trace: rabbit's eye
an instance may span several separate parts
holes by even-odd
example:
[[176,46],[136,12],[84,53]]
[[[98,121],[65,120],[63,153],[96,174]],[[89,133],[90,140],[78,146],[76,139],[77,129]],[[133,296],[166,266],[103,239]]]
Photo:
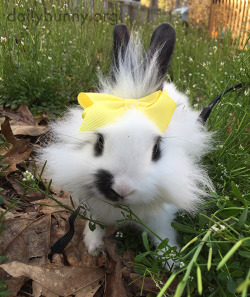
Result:
[[152,157],[152,161],[156,161],[160,159],[161,155],[160,145],[161,137],[158,137],[153,148]]
[[97,140],[94,147],[95,155],[97,156],[101,156],[103,152],[104,148],[104,138],[102,134],[98,133],[97,136]]

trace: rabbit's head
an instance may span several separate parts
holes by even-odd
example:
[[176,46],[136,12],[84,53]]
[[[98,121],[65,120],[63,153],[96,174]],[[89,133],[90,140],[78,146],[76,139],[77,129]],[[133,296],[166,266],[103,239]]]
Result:
[[50,173],[56,183],[61,185],[80,200],[90,200],[93,206],[101,200],[145,207],[166,203],[173,204],[187,210],[193,210],[206,192],[206,187],[212,187],[210,180],[204,170],[199,163],[201,158],[210,149],[210,135],[199,121],[199,113],[190,109],[186,96],[178,92],[173,84],[164,84],[164,79],[175,44],[175,30],[168,24],[162,24],[153,33],[148,51],[144,57],[138,39],[131,40],[126,25],[117,25],[114,30],[114,59],[110,77],[106,79],[100,78],[101,83],[100,92],[120,97],[126,99],[139,99],[160,90],[166,89],[169,95],[177,104],[167,128],[162,131],[152,119],[135,107],[128,108],[118,118],[94,130],[78,132],[82,122],[81,114],[82,110],[78,108],[71,109],[66,117],[59,123],[53,124],[53,131],[56,142],[43,150],[40,158],[48,161],[47,166]]

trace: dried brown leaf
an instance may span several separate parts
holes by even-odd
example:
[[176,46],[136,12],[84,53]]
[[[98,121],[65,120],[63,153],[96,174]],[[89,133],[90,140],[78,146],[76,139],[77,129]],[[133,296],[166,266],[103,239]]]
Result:
[[14,135],[22,135],[35,136],[39,136],[48,132],[49,130],[50,132],[50,127],[48,126],[39,126],[21,125],[23,126],[15,125],[11,125],[12,130]]
[[31,202],[32,201],[34,201],[42,199],[44,196],[41,192],[37,191],[30,191],[30,190],[25,193],[23,186],[20,184],[16,178],[11,176],[12,177],[7,176],[6,179],[7,181],[11,183],[12,187],[13,187],[17,194],[23,196],[23,200],[24,199]]
[[29,125],[37,125],[37,122],[35,118],[30,111],[28,107],[25,103],[21,103],[21,104],[17,111],[20,115],[23,122],[28,124]]
[[8,144],[9,142],[12,146],[4,156],[2,160],[3,163],[8,163],[10,166],[6,169],[7,173],[2,173],[3,176],[7,176],[10,173],[17,170],[17,169],[16,165],[22,162],[29,157],[32,151],[33,151],[33,147],[30,145],[28,140],[24,139],[18,139],[13,135],[9,122],[8,118],[6,118],[4,122],[1,126],[2,133],[5,137]]
[[0,265],[1,268],[11,275],[16,278],[21,277],[26,277],[31,279],[40,285],[40,290],[44,288],[48,292],[56,294],[50,296],[68,296],[76,293],[80,296],[86,296],[88,292],[93,292],[92,296],[96,292],[104,278],[104,270],[100,268],[82,267],[57,266],[52,264],[36,265],[29,265],[19,262],[14,261],[10,263]]
[[[50,237],[50,221],[51,219],[49,215],[33,219],[33,212],[29,218],[28,214],[19,214],[19,217],[13,216],[9,219],[6,218],[5,224],[6,228],[1,234],[0,241],[0,254],[6,256],[9,261],[20,261],[24,263],[45,263],[49,249]],[[6,281],[8,288],[13,294],[17,294],[20,289],[27,279],[27,277],[13,278],[9,276],[0,268],[0,278]]]

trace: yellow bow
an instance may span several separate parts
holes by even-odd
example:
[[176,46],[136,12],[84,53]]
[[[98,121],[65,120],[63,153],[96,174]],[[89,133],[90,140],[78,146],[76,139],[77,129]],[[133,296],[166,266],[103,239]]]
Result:
[[166,90],[163,91],[159,91],[139,99],[124,99],[107,94],[97,93],[80,93],[78,96],[78,102],[84,109],[82,116],[84,120],[83,121],[79,131],[88,131],[95,130],[103,126],[113,122],[122,115],[127,108],[136,107],[150,118],[163,133],[169,124],[177,104],[172,98],[170,98]]

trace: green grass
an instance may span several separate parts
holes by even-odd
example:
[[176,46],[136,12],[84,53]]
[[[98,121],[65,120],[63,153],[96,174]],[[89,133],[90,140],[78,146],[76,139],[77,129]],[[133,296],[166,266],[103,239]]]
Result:
[[[158,296],[167,295],[166,289],[175,276],[180,280],[175,296],[181,296],[183,291],[189,296],[227,296],[247,296],[247,287],[250,281],[250,268],[249,167],[249,97],[250,93],[249,78],[249,49],[238,49],[237,42],[231,43],[229,34],[223,39],[210,39],[205,29],[198,29],[190,25],[187,29],[179,20],[174,20],[173,24],[177,33],[177,40],[172,65],[166,79],[175,82],[179,89],[189,95],[194,108],[202,108],[221,92],[239,82],[244,84],[243,88],[231,92],[222,97],[220,103],[216,105],[207,123],[208,129],[215,132],[215,150],[203,160],[216,187],[213,199],[207,201],[199,214],[192,216],[181,212],[173,226],[180,233],[180,244],[184,247],[180,254],[173,249],[165,250],[168,245],[167,239],[163,241],[158,249],[153,250],[144,232],[142,239],[144,251],[137,255],[135,269],[143,275],[150,275],[161,290]],[[90,12],[82,8],[72,10],[66,6],[52,6],[53,1],[37,1],[37,6],[33,8],[33,12],[45,15],[45,7],[49,13],[61,14],[70,12],[88,14],[83,25],[76,21],[47,22],[44,17],[39,23],[29,20],[12,22],[7,20],[7,16],[16,7],[16,11],[26,13],[32,1],[21,1],[15,7],[12,1],[2,1],[0,8],[0,103],[15,109],[24,101],[36,115],[45,112],[51,116],[60,115],[69,104],[75,103],[78,92],[95,90],[98,85],[96,71],[108,72],[112,48],[112,33],[114,21],[113,14],[119,11],[110,11],[110,17],[104,17],[104,10],[99,2]],[[166,16],[160,16],[154,23],[130,23],[129,19],[122,20],[130,27],[142,35],[145,48],[149,46],[149,41],[154,28],[160,23],[166,21]],[[176,267],[168,282],[164,284],[161,280],[163,269],[161,265],[165,260],[161,254],[163,249],[165,258],[173,256],[181,262],[180,268]],[[125,241],[120,240],[121,249],[133,246],[133,239]],[[129,211],[127,219],[136,220],[144,224]],[[101,20],[95,20],[93,15],[100,12]]]

